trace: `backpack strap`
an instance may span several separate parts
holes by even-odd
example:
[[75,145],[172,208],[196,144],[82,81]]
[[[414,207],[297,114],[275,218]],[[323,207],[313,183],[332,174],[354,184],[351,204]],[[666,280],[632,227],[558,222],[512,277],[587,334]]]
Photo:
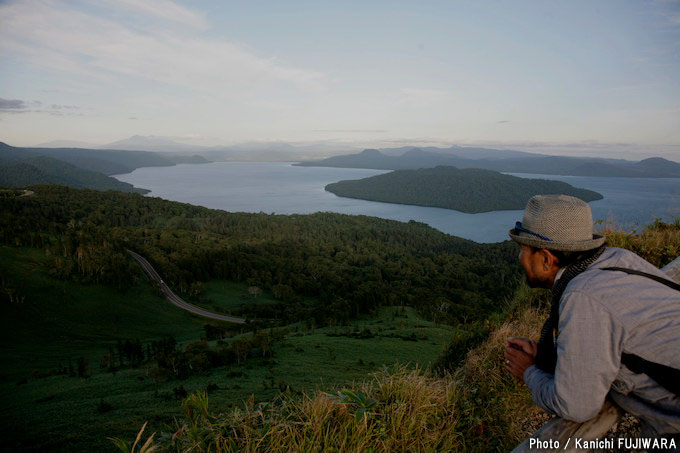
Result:
[[607,268],[600,268],[604,270],[615,271],[619,271],[634,275],[642,276],[656,281],[680,292],[680,284],[668,279],[652,274],[632,269],[625,268],[619,267],[605,267]]
[[667,390],[676,395],[680,395],[680,370],[661,364],[649,361],[633,354],[622,353],[621,362],[629,369],[635,373],[641,374],[645,374]]
[[[665,365],[649,361],[633,354],[622,353],[621,362],[634,373],[645,374],[669,391],[676,395],[680,395],[680,369],[673,368]],[[618,267],[609,267],[601,269],[612,271],[620,271],[628,274],[642,276],[658,282],[678,291],[680,291],[680,284],[656,275],[631,269]]]

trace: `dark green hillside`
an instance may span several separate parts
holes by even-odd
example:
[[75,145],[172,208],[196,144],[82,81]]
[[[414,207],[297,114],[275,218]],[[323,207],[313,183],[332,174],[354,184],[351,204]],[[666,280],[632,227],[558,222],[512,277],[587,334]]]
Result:
[[587,201],[602,199],[602,195],[589,190],[576,188],[564,182],[536,179],[528,179],[505,175],[494,171],[478,169],[458,169],[454,167],[438,166],[439,167],[414,170],[402,170],[359,180],[349,180],[327,185],[326,190],[339,196],[385,202],[447,208],[469,213],[476,213],[497,210],[523,209],[530,197],[538,194],[565,194],[575,196]]
[[79,188],[90,188],[98,190],[115,190],[127,192],[133,192],[147,193],[148,190],[135,188],[131,184],[122,182],[98,172],[86,170],[56,159],[44,156],[35,156],[12,162],[0,161],[0,187],[24,187],[37,184],[56,184]]
[[[28,451],[116,451],[108,436],[133,438],[141,423],[148,422],[148,430],[174,432],[174,419],[182,415],[180,400],[186,392],[209,391],[212,406],[227,410],[232,407],[241,407],[253,394],[256,402],[265,401],[288,389],[290,394],[349,383],[361,379],[385,365],[408,363],[424,367],[433,362],[456,328],[423,319],[408,307],[382,307],[373,315],[341,325],[322,327],[297,323],[285,327],[242,333],[227,330],[224,340],[202,341],[211,332],[223,332],[225,325],[209,324],[178,309],[161,299],[132,262],[129,271],[139,280],[127,288],[120,290],[106,286],[64,281],[49,275],[48,258],[40,249],[0,246],[0,274],[3,278],[0,288],[0,397],[3,403],[0,409],[0,431],[5,451]],[[177,341],[170,357],[184,374],[174,376],[168,369],[168,361],[149,355],[149,349],[171,337]],[[230,283],[226,294],[219,291],[224,282],[209,282],[208,297],[252,298],[246,285]],[[139,340],[144,357],[137,362],[124,354],[128,344],[135,344]],[[264,355],[261,347],[250,349],[255,339],[267,339],[271,342]],[[236,345],[249,347],[239,362],[232,353]],[[259,302],[266,303],[272,296],[265,292]]]
[[[0,393],[4,405],[0,413],[1,437],[11,451],[101,451],[114,450],[106,436],[131,438],[145,420],[153,431],[171,431],[185,392],[208,391],[217,407],[241,406],[252,394],[257,403],[288,389],[292,393],[351,382],[394,362],[429,365],[453,333],[470,343],[482,339],[520,279],[512,243],[484,245],[446,235],[422,224],[334,214],[284,216],[229,213],[129,193],[80,190],[59,186],[32,186],[29,192],[5,190],[0,198]],[[232,327],[194,317],[165,302],[125,250],[129,248],[146,255],[174,291],[194,303],[221,312],[249,318],[249,324]]]
[[[0,199],[3,215],[0,221],[1,241],[7,243],[38,244],[51,250],[54,272],[67,278],[127,286],[130,276],[117,265],[125,248],[131,248],[146,256],[176,289],[187,292],[194,283],[216,278],[244,282],[278,292],[281,302],[267,307],[265,317],[282,322],[303,318],[323,323],[370,312],[380,305],[407,304],[429,314],[443,298],[461,310],[451,310],[443,316],[455,320],[469,310],[477,318],[497,308],[498,302],[513,289],[494,284],[513,276],[514,248],[505,244],[481,245],[441,233],[423,224],[413,222],[408,224],[381,219],[325,213],[310,215],[279,216],[259,214],[230,213],[130,194],[76,190],[52,186],[37,186],[33,196]],[[324,308],[320,310],[307,302],[306,297],[317,298]],[[244,313],[248,318],[256,313]]]

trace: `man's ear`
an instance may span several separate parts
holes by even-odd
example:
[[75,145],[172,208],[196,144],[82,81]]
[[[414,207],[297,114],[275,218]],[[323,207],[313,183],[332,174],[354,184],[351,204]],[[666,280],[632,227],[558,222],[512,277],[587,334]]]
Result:
[[556,257],[550,251],[546,249],[542,249],[541,252],[542,259],[542,263],[544,270],[548,270],[552,268],[554,266],[552,265],[557,265],[558,261]]

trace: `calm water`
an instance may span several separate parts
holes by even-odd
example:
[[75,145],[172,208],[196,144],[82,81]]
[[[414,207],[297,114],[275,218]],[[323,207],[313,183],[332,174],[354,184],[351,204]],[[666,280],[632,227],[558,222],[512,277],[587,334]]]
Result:
[[[116,175],[117,179],[151,190],[151,196],[234,212],[258,212],[282,214],[309,213],[324,211],[373,216],[402,221],[417,220],[447,233],[479,242],[495,242],[507,239],[507,231],[522,215],[522,211],[496,211],[478,214],[467,214],[452,210],[383,203],[338,197],[324,190],[326,184],[340,180],[364,178],[386,172],[378,170],[312,167],[298,167],[285,163],[217,162],[208,164],[140,168],[128,174]],[[680,179],[614,178],[571,177],[517,174],[517,176],[560,180],[575,186],[594,190],[604,195],[604,199],[590,203],[594,218],[613,222],[627,230],[646,225],[658,218],[668,221],[680,216]]]

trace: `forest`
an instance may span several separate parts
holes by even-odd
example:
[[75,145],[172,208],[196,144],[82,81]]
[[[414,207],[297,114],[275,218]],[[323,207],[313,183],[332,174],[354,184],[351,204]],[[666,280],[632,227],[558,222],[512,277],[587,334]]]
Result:
[[34,156],[17,161],[4,162],[0,159],[0,187],[23,187],[34,184],[59,184],[77,188],[90,188],[100,190],[115,190],[130,192],[149,193],[146,189],[135,188],[132,184],[126,183],[96,171],[86,170],[66,162],[46,156]]
[[327,213],[288,216],[260,214],[230,213],[128,193],[79,190],[58,186],[33,186],[34,196],[1,198],[0,239],[1,243],[45,249],[50,258],[50,272],[58,278],[87,283],[101,283],[123,288],[131,284],[138,274],[135,263],[124,250],[131,249],[145,256],[177,292],[189,295],[209,279],[220,279],[241,282],[271,291],[276,302],[245,307],[232,314],[276,324],[286,324],[294,320],[308,319],[320,325],[343,321],[361,314],[374,312],[379,306],[409,305],[428,318],[436,317],[446,323],[468,322],[498,310],[500,301],[510,295],[519,282],[515,248],[509,242],[483,245],[444,234],[418,222],[403,223],[375,218]]
[[325,189],[339,196],[376,201],[453,209],[468,213],[477,213],[498,210],[523,209],[529,199],[536,194],[565,194],[575,196],[587,201],[602,199],[602,195],[591,190],[576,188],[564,182],[551,180],[522,178],[503,174],[495,171],[479,169],[460,169],[449,166],[438,166],[434,168],[423,168],[416,170],[400,170],[363,179],[342,181],[327,185]]
[[[0,276],[1,340],[6,347],[0,355],[0,394],[8,405],[0,413],[3,436],[15,451],[107,450],[113,447],[106,436],[131,436],[143,419],[156,429],[167,431],[180,411],[177,401],[193,391],[207,390],[221,407],[237,406],[253,394],[261,402],[283,391],[299,392],[355,380],[394,362],[430,367],[441,353],[444,364],[456,364],[469,347],[485,339],[521,279],[514,243],[481,244],[444,234],[424,224],[336,214],[288,215],[230,213],[129,193],[41,185],[0,191]],[[147,258],[174,291],[193,303],[220,313],[247,318],[247,324],[229,325],[193,316],[167,303],[126,250],[134,250]]]

